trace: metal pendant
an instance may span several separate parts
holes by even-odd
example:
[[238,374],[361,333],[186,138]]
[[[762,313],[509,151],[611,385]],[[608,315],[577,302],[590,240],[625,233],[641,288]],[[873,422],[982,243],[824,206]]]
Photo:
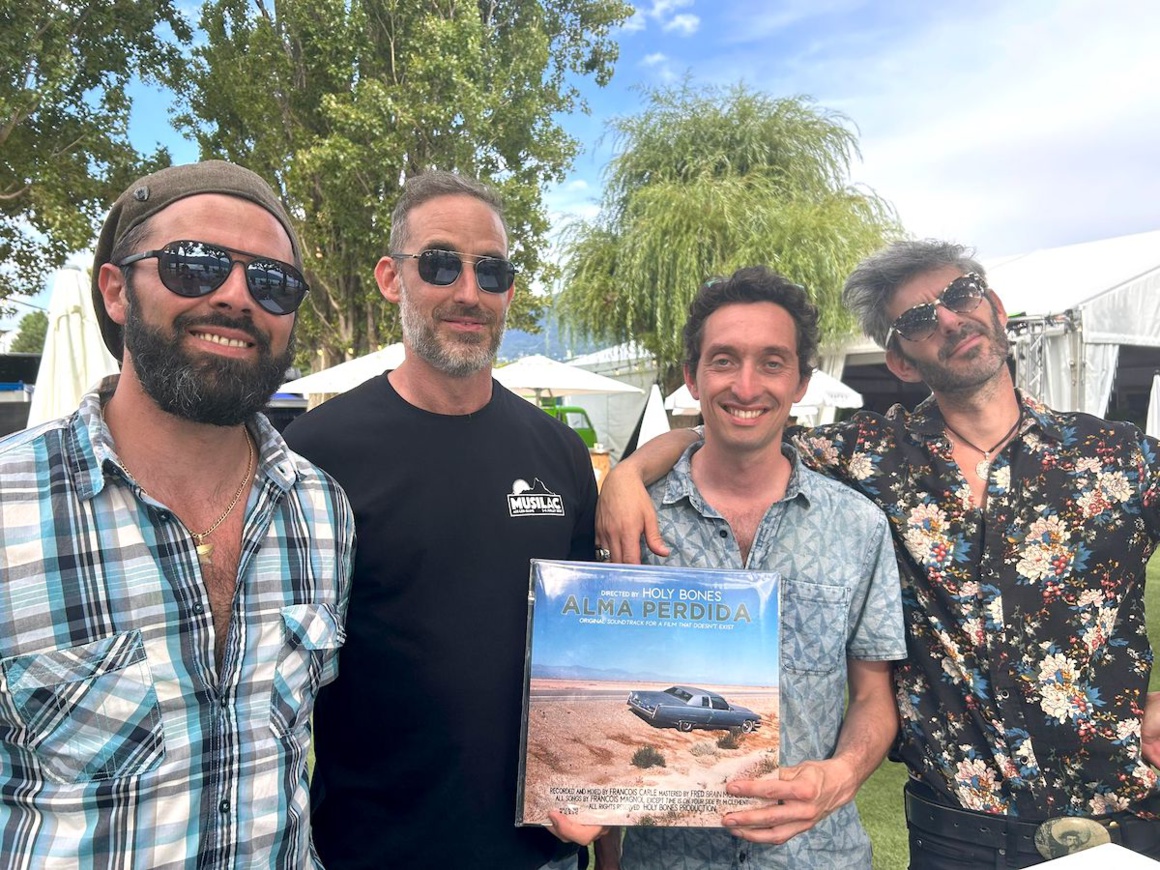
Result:
[[214,550],[214,544],[210,543],[198,542],[196,546],[196,551],[199,562],[204,565],[208,565],[212,564],[212,554]]
[[977,476],[982,480],[987,480],[991,464],[988,458],[984,458],[976,464],[975,469]]

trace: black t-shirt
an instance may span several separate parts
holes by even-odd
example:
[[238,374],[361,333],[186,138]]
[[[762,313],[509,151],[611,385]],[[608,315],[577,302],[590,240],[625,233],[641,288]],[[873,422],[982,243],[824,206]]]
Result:
[[453,866],[518,870],[538,868],[555,853],[559,844],[547,830],[514,827],[528,603],[529,559],[538,558],[591,560],[594,550],[595,481],[587,449],[574,432],[493,381],[493,399],[477,413],[461,416],[436,415],[409,405],[382,375],[298,418],[284,433],[289,446],[336,477],[354,508],[357,538],[354,574],[339,679],[322,690],[315,711],[314,841],[327,870],[360,867],[440,868]]

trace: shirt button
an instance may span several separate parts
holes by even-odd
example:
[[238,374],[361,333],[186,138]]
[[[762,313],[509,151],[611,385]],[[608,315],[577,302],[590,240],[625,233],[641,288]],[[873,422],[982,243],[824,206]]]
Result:
[[160,511],[158,515],[158,519],[162,522],[166,523],[170,522],[172,518],[172,514],[167,511]]
[[196,602],[192,608],[193,612],[197,614],[202,614],[205,608],[201,602]]
[[229,701],[228,697],[224,695],[220,698],[219,703],[222,708],[227,708],[229,705]]
[[727,538],[728,536],[728,531],[722,528],[719,532],[720,537],[723,538]]
[[222,800],[219,805],[220,812],[224,814],[229,812],[230,808],[230,802],[227,800]]
[[1009,691],[1005,690],[999,690],[996,694],[998,699],[1001,701],[1006,701],[1009,697]]

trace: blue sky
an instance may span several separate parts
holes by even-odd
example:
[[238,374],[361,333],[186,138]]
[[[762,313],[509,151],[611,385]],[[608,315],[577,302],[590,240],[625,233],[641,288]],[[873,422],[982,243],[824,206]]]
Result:
[[[859,0],[649,0],[618,34],[622,52],[612,83],[604,89],[582,82],[592,113],[561,119],[584,148],[567,182],[550,190],[547,201],[554,222],[597,213],[602,177],[613,143],[605,134],[608,118],[638,112],[643,101],[633,86],[673,83],[688,74],[694,84],[745,84],[776,96],[809,95],[822,107],[843,112],[859,130],[863,158],[852,167],[851,181],[871,187],[894,205],[911,235],[947,238],[975,247],[986,258],[1159,228],[1160,178],[1155,155],[1160,152],[1160,4],[1150,0],[1023,0],[1017,3],[988,0],[956,4]],[[168,127],[166,99],[142,92],[134,111],[131,132],[140,149],[167,144],[179,162],[196,159],[196,149]]]
[[[776,629],[777,599],[773,575],[707,569],[675,580],[670,573],[632,567],[541,562],[535,570],[537,576],[532,661],[538,667],[579,668],[585,672],[608,671],[632,675],[648,674],[669,683],[768,686],[778,685],[779,651]],[[702,590],[725,607],[697,620],[677,618],[681,595],[692,591],[692,596],[683,603],[690,614]],[[613,609],[612,615],[600,619],[600,600]],[[735,618],[743,605],[751,619]]]

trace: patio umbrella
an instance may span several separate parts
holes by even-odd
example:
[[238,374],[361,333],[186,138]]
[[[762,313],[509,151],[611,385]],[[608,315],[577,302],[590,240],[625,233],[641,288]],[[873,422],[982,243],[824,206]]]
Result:
[[404,351],[402,343],[395,343],[377,351],[365,355],[330,367],[283,384],[279,391],[303,395],[314,394],[336,394],[345,392],[374,377],[398,367],[404,359]]
[[621,393],[642,393],[639,388],[586,370],[579,367],[558,362],[541,355],[531,355],[493,370],[493,377],[510,390],[523,396],[534,396],[538,401],[545,397]]
[[48,310],[48,326],[27,423],[28,427],[69,414],[78,407],[81,396],[106,376],[120,371],[117,362],[105,347],[94,311],[88,274],[78,267],[70,266],[59,270],[54,274]]
[[[863,406],[862,395],[836,378],[820,370],[816,370],[811,377],[809,385],[801,401],[793,405],[791,412],[794,416],[801,417],[815,414],[821,406],[851,408]],[[699,401],[694,400],[687,386],[683,385],[665,399],[665,408],[675,415],[696,415],[700,413]]]

